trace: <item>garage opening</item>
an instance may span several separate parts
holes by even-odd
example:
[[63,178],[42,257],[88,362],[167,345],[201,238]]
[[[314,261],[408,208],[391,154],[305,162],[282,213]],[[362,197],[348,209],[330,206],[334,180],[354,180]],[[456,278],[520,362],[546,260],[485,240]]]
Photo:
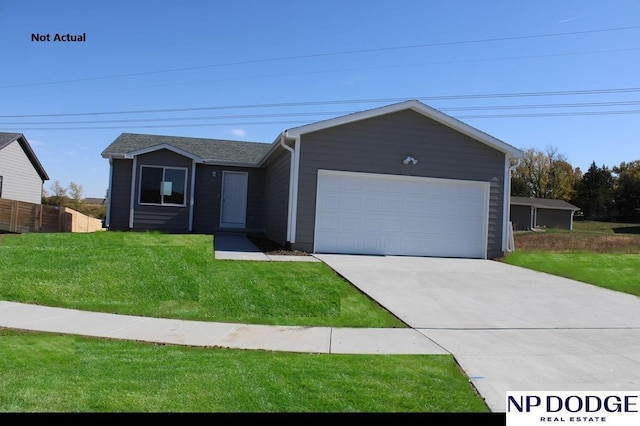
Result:
[[486,258],[487,247],[489,197],[489,183],[485,182],[409,176],[318,170],[314,245],[314,251],[320,253],[335,253],[475,258]]

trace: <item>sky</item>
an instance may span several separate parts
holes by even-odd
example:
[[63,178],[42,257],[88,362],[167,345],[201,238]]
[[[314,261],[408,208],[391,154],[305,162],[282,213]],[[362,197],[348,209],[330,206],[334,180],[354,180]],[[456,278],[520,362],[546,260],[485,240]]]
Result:
[[[307,0],[236,0],[232,2],[215,0],[103,0],[0,0],[0,132],[23,133],[51,179],[44,186],[49,192],[55,180],[65,188],[72,182],[82,186],[84,197],[104,197],[108,189],[109,163],[100,153],[122,133],[139,133],[272,143],[282,130],[414,98],[520,149],[555,150],[584,174],[592,163],[609,167],[640,159],[640,1],[636,0],[445,0]],[[75,37],[79,41],[54,41],[56,34]]]

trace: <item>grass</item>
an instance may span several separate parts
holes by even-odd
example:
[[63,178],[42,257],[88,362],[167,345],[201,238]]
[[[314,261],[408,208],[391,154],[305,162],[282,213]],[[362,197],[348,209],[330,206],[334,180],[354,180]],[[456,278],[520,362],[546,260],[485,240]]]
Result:
[[542,232],[519,233],[515,237],[516,251],[509,254],[502,259],[506,263],[573,279],[613,290],[640,296],[640,227],[635,224],[627,224],[600,222],[575,222],[573,231],[549,230]]
[[[451,355],[358,355],[308,354],[197,348],[0,329],[0,412],[88,412],[311,413],[380,412],[411,413],[486,413],[490,412]],[[227,261],[213,259],[213,237],[204,235],[171,235],[152,233],[119,233],[111,231],[91,234],[29,234],[0,236],[0,300],[6,300],[114,313],[197,320],[308,326],[365,327],[402,327],[406,326],[321,263],[296,263]]]
[[405,325],[335,273],[322,262],[250,262],[214,260],[213,255],[213,241],[210,235],[173,235],[154,233],[133,233],[101,232],[90,234],[23,234],[19,236],[4,236],[0,248],[0,300],[14,301],[111,313],[194,320],[279,325],[373,327],[405,327]]
[[603,253],[640,253],[640,226],[636,224],[629,224],[587,221],[575,221],[573,231],[549,229],[542,232],[520,232],[515,235],[516,250],[529,251],[535,250],[557,252],[564,252],[581,251]]
[[349,356],[318,354],[300,354],[163,346],[126,341],[109,341],[82,337],[0,330],[0,410],[7,412],[257,412],[303,412],[307,413],[330,412],[488,412],[483,403],[473,392],[451,357],[438,355]]

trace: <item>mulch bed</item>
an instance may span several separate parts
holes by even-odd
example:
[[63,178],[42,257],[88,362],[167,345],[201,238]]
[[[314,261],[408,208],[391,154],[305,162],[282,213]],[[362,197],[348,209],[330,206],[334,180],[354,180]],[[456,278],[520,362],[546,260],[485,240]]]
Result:
[[289,250],[277,243],[264,237],[260,237],[250,236],[249,240],[264,253],[270,255],[280,255],[303,256],[310,256],[309,253],[297,250]]

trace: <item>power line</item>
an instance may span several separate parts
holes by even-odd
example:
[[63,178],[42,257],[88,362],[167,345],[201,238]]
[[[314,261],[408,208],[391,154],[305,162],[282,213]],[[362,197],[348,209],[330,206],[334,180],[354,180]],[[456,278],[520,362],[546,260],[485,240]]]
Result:
[[472,118],[510,118],[533,117],[541,117],[564,116],[572,116],[595,115],[617,115],[636,114],[640,113],[640,110],[624,110],[620,111],[599,111],[577,112],[536,113],[507,114],[501,115],[502,114],[488,115],[468,115],[456,116],[456,118],[463,118],[467,119]]
[[160,70],[131,73],[117,74],[104,76],[36,83],[0,86],[0,89],[37,86],[61,84],[129,77],[133,77],[166,73],[232,66],[305,59],[334,56],[410,49],[484,43],[506,41],[556,37],[574,35],[593,34],[607,32],[622,31],[636,29],[640,28],[640,26],[623,27],[567,32],[517,36],[489,38],[483,39],[442,42],[378,48],[364,49],[291,56],[250,60],[216,64]]
[[[283,125],[308,124],[310,121],[291,120],[283,121],[267,121],[245,122],[229,122],[207,123],[177,124],[139,125],[69,127],[21,127],[16,129],[8,128],[4,130],[26,131],[27,130],[97,130],[116,129],[120,130],[124,129],[143,128],[174,128],[197,127],[239,126],[266,125],[282,124]],[[621,111],[598,111],[576,112],[536,113],[507,114],[467,115],[455,115],[454,117],[458,119],[481,119],[504,118],[523,118],[573,116],[596,116],[617,115],[640,114],[640,110],[623,110]]]
[[[247,109],[256,108],[276,108],[310,106],[331,105],[340,105],[362,103],[388,103],[404,101],[408,98],[376,98],[372,99],[361,99],[295,102],[281,103],[249,104],[219,106],[158,109],[117,111],[72,113],[42,114],[0,115],[0,118],[31,118],[54,117],[89,116],[134,114],[141,114],[217,110]],[[412,99],[433,101],[438,100],[488,99],[495,98],[533,97],[552,96],[595,95],[621,93],[631,93],[640,92],[640,88],[612,88],[610,89],[597,89],[562,91],[522,92],[510,93],[476,94],[456,95],[430,96],[413,97]]]
[[[259,118],[271,118],[315,116],[341,116],[356,112],[351,110],[349,111],[327,111],[280,113],[258,114],[222,115],[206,116],[150,118],[136,119],[83,120],[79,121],[75,120],[71,121],[43,121],[35,122],[31,121],[9,122],[0,122],[0,125],[41,125],[84,124],[123,123],[139,123],[163,121],[163,122],[174,121],[190,121],[238,119]],[[616,102],[596,102],[574,103],[531,104],[517,105],[498,105],[437,108],[441,111],[480,111],[503,110],[536,109],[559,108],[609,107],[616,106],[625,106],[640,105],[640,101],[618,101]]]
[[24,124],[31,125],[36,124],[40,125],[47,124],[73,124],[118,123],[146,122],[163,121],[213,120],[226,119],[266,118],[287,117],[330,115],[343,115],[352,113],[355,111],[335,111],[333,112],[317,112],[295,113],[261,114],[231,115],[206,116],[188,117],[174,117],[156,118],[134,119],[95,120],[71,121],[61,121],[25,122],[16,122],[4,123],[0,122],[0,125],[11,124],[11,125]]
[[[247,76],[238,76],[222,78],[193,81],[185,81],[147,85],[137,85],[133,87],[104,88],[100,89],[84,90],[77,92],[70,92],[66,91],[64,95],[74,94],[97,93],[102,92],[127,91],[154,88],[163,87],[170,87],[196,85],[207,83],[220,82],[238,80],[246,81],[252,79],[256,79],[321,74],[343,72],[349,72],[367,70],[383,70],[413,67],[420,67],[436,65],[458,64],[465,63],[483,63],[495,61],[503,61],[527,59],[546,58],[560,57],[635,51],[640,50],[640,48],[625,48],[623,49],[611,49],[607,50],[575,52],[552,54],[498,57],[474,59],[467,59],[443,61],[434,61],[415,63],[371,66],[327,69],[317,69],[312,71],[298,72],[293,72]],[[21,98],[46,97],[58,96],[61,94],[49,93],[39,93],[30,95],[20,94]]]

